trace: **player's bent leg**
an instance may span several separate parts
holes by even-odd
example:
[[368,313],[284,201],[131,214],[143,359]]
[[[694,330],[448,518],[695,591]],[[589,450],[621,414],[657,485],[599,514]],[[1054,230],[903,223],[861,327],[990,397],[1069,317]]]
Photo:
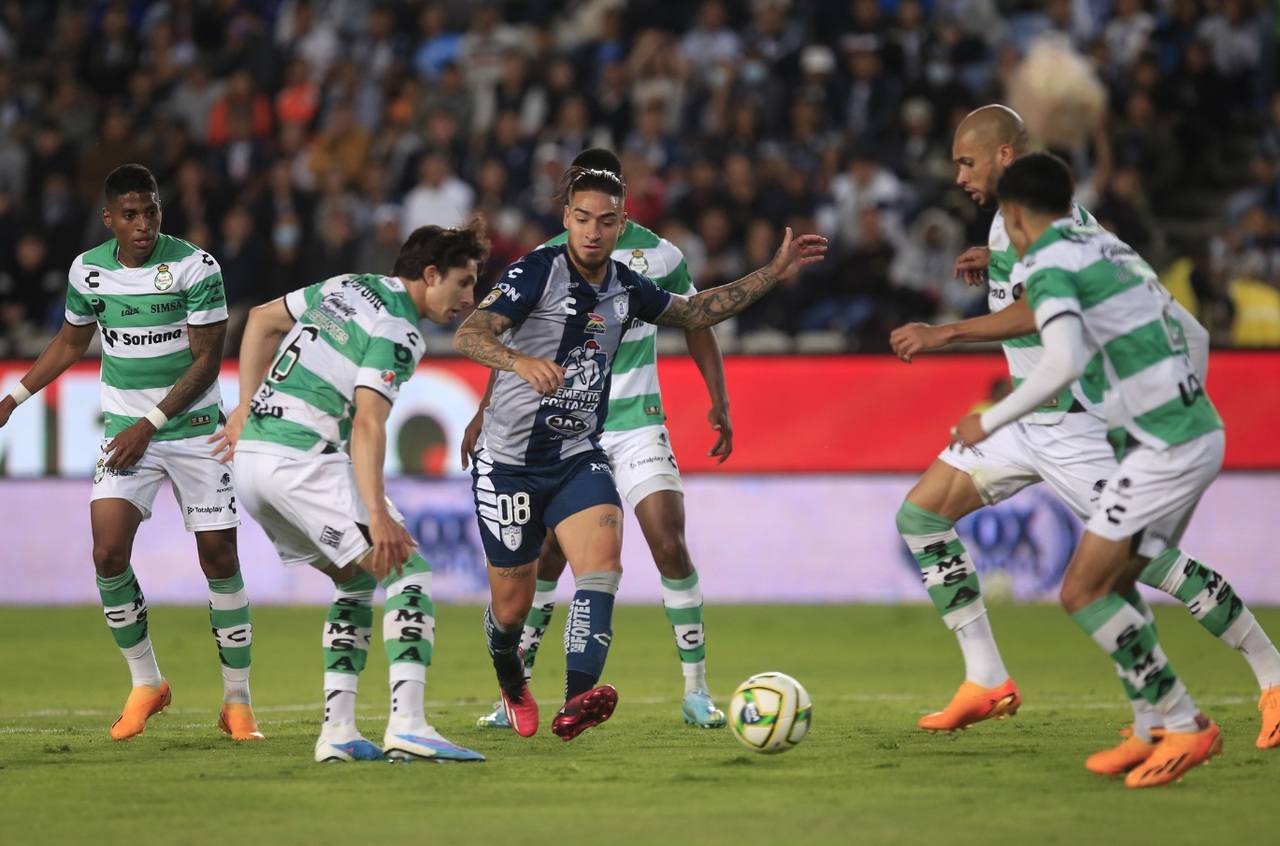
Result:
[[1118,593],[1131,582],[1142,562],[1130,556],[1131,539],[1112,540],[1086,530],[1067,570],[1062,589],[1062,603],[1075,622],[1123,669],[1122,682],[1129,697],[1141,696],[1161,713],[1165,731],[1147,757],[1128,772],[1126,786],[1149,787],[1176,780],[1192,766],[1221,751],[1221,737],[1216,725],[1201,714],[1159,646],[1154,626]]
[[1262,692],[1259,702],[1263,722],[1256,743],[1257,748],[1280,748],[1280,653],[1248,607],[1239,598],[1228,581],[1214,570],[1178,549],[1168,549],[1150,561],[1139,576],[1142,582],[1166,592],[1185,604],[1192,615],[1203,627],[1225,644],[1240,652],[1253,671]]
[[208,582],[210,624],[219,655],[224,685],[223,705],[217,724],[220,730],[239,741],[252,741],[264,739],[252,710],[249,683],[251,660],[252,631],[249,603],[240,571],[236,547],[236,530],[232,528],[195,532],[200,564]]
[[487,645],[498,680],[501,705],[510,727],[523,737],[533,736],[537,731],[539,720],[537,705],[525,679],[523,662],[519,647],[524,622],[531,606],[536,573],[536,561],[532,561],[515,566],[500,567],[488,562],[491,603],[485,610],[484,621]]
[[[340,568],[331,564],[317,567],[335,582],[335,591],[322,631],[323,682],[325,709],[321,738],[336,738],[339,744],[363,741],[355,727],[355,706],[360,674],[366,666],[372,631],[373,612],[372,603],[377,581],[356,564],[352,563]],[[369,760],[373,758],[355,756],[338,760]],[[318,741],[317,760],[321,760]]]
[[120,715],[110,728],[110,735],[117,740],[127,739],[142,733],[150,717],[164,710],[171,703],[171,692],[158,667],[149,635],[147,604],[141,588],[129,562],[135,534],[143,516],[138,507],[124,499],[104,498],[94,500],[90,506],[96,579],[107,625],[129,668],[133,687]]
[[[710,695],[706,678],[704,602],[697,572],[692,563],[684,537],[685,515],[682,491],[661,486],[646,494],[635,505],[635,512],[660,574],[664,610],[672,629],[684,679],[684,691],[680,713],[686,723],[703,728],[720,728],[728,724],[723,711],[716,706]],[[662,485],[667,476],[651,479],[649,484]]]
[[1000,719],[1017,713],[1022,699],[1001,658],[981,595],[976,567],[955,530],[955,520],[985,504],[970,475],[940,460],[935,461],[907,497],[897,513],[897,527],[922,570],[924,584],[944,623],[955,633],[965,661],[965,680],[945,709],[922,716],[917,725],[929,731],[956,731],[988,719]]

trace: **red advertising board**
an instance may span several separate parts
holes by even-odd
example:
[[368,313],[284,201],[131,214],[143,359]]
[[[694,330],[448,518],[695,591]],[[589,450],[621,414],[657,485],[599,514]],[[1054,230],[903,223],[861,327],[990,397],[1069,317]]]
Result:
[[[908,365],[890,356],[768,357],[729,357],[725,363],[735,435],[733,456],[720,467],[706,453],[716,439],[707,422],[708,398],[695,364],[686,356],[661,357],[659,369],[673,442],[684,473],[778,473],[921,472],[945,444],[949,427],[990,393],[992,382],[1006,373],[1003,357],[997,353],[925,355]],[[0,464],[12,475],[81,475],[91,470],[101,429],[97,401],[97,363],[85,361],[17,411],[0,436]],[[1227,424],[1226,469],[1280,469],[1280,438],[1275,433],[1280,414],[1280,352],[1215,351],[1212,356],[1207,388]],[[417,462],[431,474],[458,474],[456,454],[463,426],[471,416],[487,375],[483,368],[458,358],[425,360],[402,402],[405,415],[434,418],[434,460]],[[0,361],[0,392],[6,391],[28,367],[28,362]],[[235,364],[227,363],[222,376],[224,396],[232,400],[236,381]]]

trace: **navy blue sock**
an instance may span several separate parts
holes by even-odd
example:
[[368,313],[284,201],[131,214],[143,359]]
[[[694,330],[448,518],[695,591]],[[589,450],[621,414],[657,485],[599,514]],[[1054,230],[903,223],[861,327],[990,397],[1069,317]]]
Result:
[[585,574],[576,580],[577,589],[568,610],[564,639],[566,655],[566,701],[593,688],[602,674],[612,638],[611,622],[620,573],[607,572]]
[[524,684],[524,669],[518,653],[518,649],[523,626],[518,625],[508,630],[501,628],[494,617],[491,605],[486,608],[484,621],[487,643],[500,686],[511,696],[518,695]]

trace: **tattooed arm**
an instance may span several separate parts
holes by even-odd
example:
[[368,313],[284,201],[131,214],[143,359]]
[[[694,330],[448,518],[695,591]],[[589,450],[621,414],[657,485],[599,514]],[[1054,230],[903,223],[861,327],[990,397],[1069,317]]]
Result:
[[672,296],[670,305],[655,322],[661,325],[679,327],[688,330],[704,329],[719,323],[741,312],[781,282],[790,279],[807,266],[823,260],[827,247],[825,238],[815,235],[803,235],[793,239],[791,229],[787,228],[782,244],[769,265],[736,281],[701,292],[691,297]]
[[478,308],[463,323],[456,332],[453,345],[456,351],[484,366],[496,370],[513,371],[544,396],[552,395],[564,382],[564,369],[551,360],[527,356],[501,343],[500,336],[514,325],[510,319],[499,314]]

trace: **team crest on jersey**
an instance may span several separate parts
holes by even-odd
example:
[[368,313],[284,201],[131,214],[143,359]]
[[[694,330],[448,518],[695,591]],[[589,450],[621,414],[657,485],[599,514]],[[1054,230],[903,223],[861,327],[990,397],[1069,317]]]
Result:
[[588,319],[585,327],[585,331],[592,334],[604,334],[606,331],[605,317],[594,313],[588,313]]
[[502,293],[500,289],[494,287],[479,304],[477,308],[485,308],[491,305],[498,300]]
[[629,312],[629,293],[624,291],[614,298],[613,303],[615,315],[617,319],[620,323],[627,323]]
[[632,251],[628,264],[629,268],[637,273],[643,274],[647,274],[649,268],[649,264],[643,250],[636,249]]
[[154,285],[157,291],[167,291],[174,285],[174,279],[167,264],[162,263],[157,266],[157,271],[154,280]]
[[504,544],[509,550],[514,551],[518,550],[522,542],[522,528],[517,525],[508,525],[501,528],[501,538]]

